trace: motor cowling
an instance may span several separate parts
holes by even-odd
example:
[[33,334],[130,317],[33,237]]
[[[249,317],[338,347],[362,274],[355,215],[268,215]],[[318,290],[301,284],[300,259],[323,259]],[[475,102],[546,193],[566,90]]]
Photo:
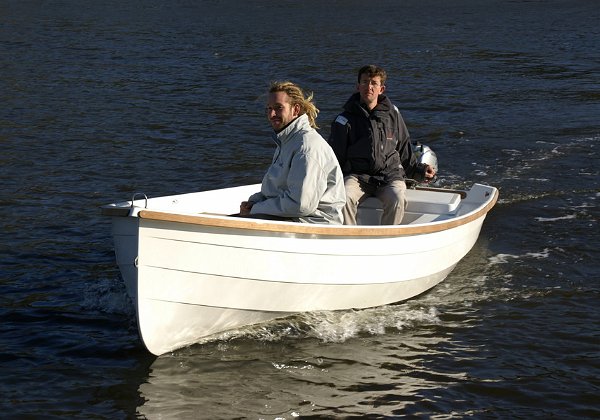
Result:
[[433,150],[428,146],[418,142],[411,144],[414,153],[416,157],[418,162],[429,165],[434,168],[435,171],[438,172],[438,163],[437,156]]
[[415,143],[411,143],[412,151],[416,158],[419,163],[426,164],[432,167],[435,171],[436,175],[431,182],[435,182],[437,178],[438,168],[438,161],[436,153],[428,146],[419,142]]

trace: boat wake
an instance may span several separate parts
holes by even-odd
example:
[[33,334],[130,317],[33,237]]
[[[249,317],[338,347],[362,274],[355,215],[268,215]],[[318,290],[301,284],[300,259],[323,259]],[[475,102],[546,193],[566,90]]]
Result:
[[549,258],[550,254],[550,249],[545,247],[543,251],[537,252],[529,252],[521,255],[505,254],[498,254],[489,258],[490,265],[504,264],[509,263],[509,260],[519,260],[532,258],[535,259],[544,259]]
[[125,315],[131,317],[135,322],[135,310],[131,303],[131,298],[126,294],[124,285],[119,278],[109,280],[107,279],[94,282],[85,288],[82,305],[87,311],[97,311],[103,313],[114,315]]
[[389,305],[370,309],[343,311],[321,311],[302,313],[260,324],[224,332],[205,339],[203,343],[219,341],[230,341],[244,339],[250,339],[268,342],[290,339],[300,339],[313,338],[325,343],[341,343],[347,340],[364,336],[381,335],[419,327],[426,325],[433,325],[441,323],[436,307],[407,308],[403,305]]
[[340,312],[311,313],[302,315],[309,329],[309,336],[320,339],[324,342],[342,342],[352,338],[359,337],[364,334],[375,335],[380,335],[396,331],[400,331],[426,325],[439,324],[438,312],[435,307],[414,309],[410,309],[397,305],[392,305],[358,311]]

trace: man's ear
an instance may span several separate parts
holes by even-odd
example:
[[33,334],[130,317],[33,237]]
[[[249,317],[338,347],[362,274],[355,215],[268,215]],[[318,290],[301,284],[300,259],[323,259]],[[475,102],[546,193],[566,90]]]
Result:
[[380,94],[383,94],[386,88],[385,84],[384,86],[383,84],[380,89]]
[[298,116],[300,115],[301,107],[299,104],[294,104],[296,105],[293,105],[294,116]]

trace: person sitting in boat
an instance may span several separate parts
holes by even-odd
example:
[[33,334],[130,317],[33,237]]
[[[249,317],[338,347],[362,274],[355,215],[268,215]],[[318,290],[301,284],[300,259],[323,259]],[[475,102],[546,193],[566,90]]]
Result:
[[396,225],[401,223],[405,207],[406,177],[427,182],[435,177],[435,169],[429,165],[418,163],[412,149],[408,130],[398,109],[384,94],[387,75],[383,69],[373,64],[359,68],[357,90],[345,103],[343,112],[336,117],[332,124],[328,141],[335,153],[343,170],[347,201],[343,210],[344,224],[355,225],[358,204],[370,196],[374,196],[382,200],[383,210],[381,225]]
[[277,145],[272,162],[262,181],[261,191],[254,194],[240,204],[240,216],[312,223],[335,224],[343,224],[342,209],[345,204],[345,192],[342,172],[335,154],[325,139],[317,132],[316,118],[319,111],[312,101],[312,93],[306,98],[302,89],[291,81],[272,83],[269,90],[266,115],[274,131],[273,139]]

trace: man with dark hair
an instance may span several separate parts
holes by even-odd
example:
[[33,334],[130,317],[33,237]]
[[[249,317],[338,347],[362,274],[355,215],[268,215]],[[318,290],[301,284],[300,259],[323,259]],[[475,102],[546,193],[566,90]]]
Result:
[[386,72],[379,67],[372,65],[361,67],[358,73],[357,92],[350,97],[344,106],[344,111],[332,122],[329,143],[332,147],[343,171],[346,194],[346,204],[343,209],[344,224],[355,225],[358,205],[369,196],[374,196],[382,201],[383,209],[381,225],[396,225],[401,223],[406,205],[405,195],[406,189],[405,179],[409,178],[428,182],[435,177],[435,169],[428,165],[418,163],[411,146],[408,130],[396,106],[383,94],[385,90]]

